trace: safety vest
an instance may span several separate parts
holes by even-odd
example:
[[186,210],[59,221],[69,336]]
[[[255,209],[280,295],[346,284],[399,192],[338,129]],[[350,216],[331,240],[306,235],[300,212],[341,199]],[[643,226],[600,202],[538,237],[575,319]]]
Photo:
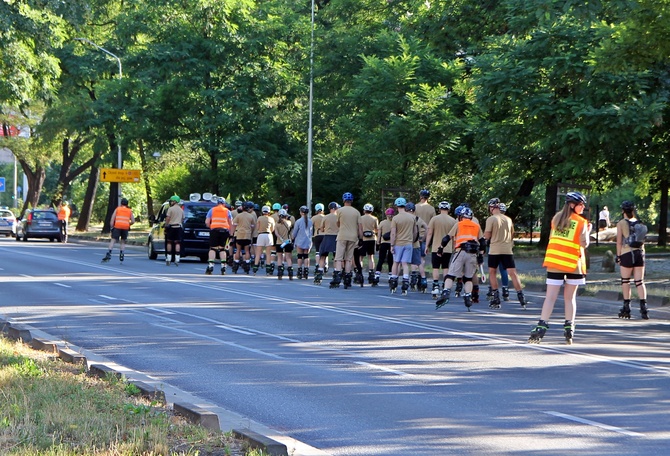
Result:
[[71,212],[70,208],[67,206],[62,206],[59,211],[58,216],[58,220],[69,220],[69,219]]
[[478,237],[481,229],[478,224],[469,219],[464,219],[458,222],[458,227],[455,239],[454,240],[454,244],[458,249],[464,243],[468,241],[478,241]]
[[583,218],[573,213],[570,218],[570,226],[565,230],[557,230],[552,226],[550,237],[545,256],[543,267],[550,268],[569,273],[577,270],[581,262],[583,272],[586,272],[586,262],[581,250],[580,238],[586,222]]
[[212,214],[210,224],[210,229],[230,229],[229,210],[225,206],[221,205],[216,205],[212,210]]
[[119,206],[116,210],[116,214],[115,218],[114,227],[115,228],[123,230],[127,230],[130,229],[130,223],[132,214],[132,210],[125,206]]

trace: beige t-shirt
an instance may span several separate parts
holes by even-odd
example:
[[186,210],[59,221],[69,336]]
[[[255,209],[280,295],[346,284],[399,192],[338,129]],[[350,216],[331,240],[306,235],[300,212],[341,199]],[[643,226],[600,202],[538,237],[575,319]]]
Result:
[[[448,234],[456,223],[455,219],[446,213],[442,213],[432,218],[429,224],[429,230],[432,230],[431,252],[437,252],[439,247],[441,246],[442,239]],[[453,243],[451,239],[448,244],[444,247],[443,251],[449,253],[453,252]]]
[[413,248],[420,248],[420,243],[424,241],[426,236],[427,232],[428,225],[426,223],[421,217],[415,216],[415,223],[417,228],[418,238],[415,234],[415,239],[417,239],[413,244]]
[[233,220],[233,225],[237,226],[235,227],[235,235],[237,239],[251,239],[252,232],[256,217],[255,215],[248,212],[242,212],[237,214]]
[[292,226],[290,219],[284,218],[277,222],[275,226],[275,230],[274,232],[276,239],[276,244],[281,244],[284,240],[289,239],[290,227]]
[[331,213],[325,216],[324,221],[324,235],[338,235],[337,216],[337,212]]
[[383,234],[390,233],[392,225],[392,224],[391,220],[387,219],[386,219],[379,223],[379,243],[381,244],[386,243],[386,244],[390,243],[390,240],[386,240],[383,238]]
[[414,237],[415,217],[407,212],[400,212],[394,216],[392,220],[392,229],[395,228],[395,240],[391,243],[396,246],[412,245]]
[[174,204],[167,209],[166,216],[166,226],[182,225],[184,218],[184,213],[182,208],[178,204]]
[[432,218],[436,216],[436,212],[434,207],[427,202],[420,202],[415,205],[415,215],[418,216],[428,225],[432,219]]
[[379,222],[376,216],[366,213],[360,217],[359,222],[361,226],[363,232],[370,231],[374,234],[368,238],[364,235],[363,239],[366,241],[375,240],[376,242],[377,237],[377,233],[379,226]]
[[270,216],[263,215],[257,219],[257,223],[258,233],[270,233],[274,232],[275,227],[275,223],[274,219]]
[[485,233],[491,232],[489,254],[492,255],[511,255],[513,252],[513,248],[514,244],[513,239],[514,229],[512,219],[503,214],[495,214],[487,218],[485,226]]
[[339,229],[337,237],[337,241],[358,241],[359,237],[358,222],[361,216],[360,212],[356,209],[354,207],[345,205],[337,210],[337,221],[339,225]]
[[314,235],[323,235],[323,229],[325,217],[324,213],[320,213],[315,215],[311,218],[314,230]]

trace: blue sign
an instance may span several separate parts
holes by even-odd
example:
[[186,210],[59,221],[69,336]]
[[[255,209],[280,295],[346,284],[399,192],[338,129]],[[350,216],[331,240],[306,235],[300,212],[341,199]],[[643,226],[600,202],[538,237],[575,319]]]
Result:
[[5,177],[0,177],[0,192],[5,192]]

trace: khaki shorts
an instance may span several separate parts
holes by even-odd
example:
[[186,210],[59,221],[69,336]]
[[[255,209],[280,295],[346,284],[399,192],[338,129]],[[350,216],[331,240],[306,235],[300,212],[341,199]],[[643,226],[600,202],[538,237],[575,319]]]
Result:
[[347,241],[339,240],[336,244],[336,248],[335,261],[349,261],[353,260],[354,255],[354,251],[358,244],[358,241]]
[[471,254],[467,253],[463,250],[459,250],[452,255],[451,263],[449,266],[449,276],[471,278],[473,278],[478,269],[477,260],[477,254]]

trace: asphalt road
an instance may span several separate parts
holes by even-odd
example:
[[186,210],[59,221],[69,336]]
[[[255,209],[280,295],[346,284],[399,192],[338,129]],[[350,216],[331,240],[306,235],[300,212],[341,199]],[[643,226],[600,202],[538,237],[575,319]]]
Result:
[[494,312],[481,303],[468,313],[457,298],[438,312],[428,294],[390,295],[386,286],[333,290],[304,281],[244,275],[205,276],[203,263],[183,261],[179,268],[148,260],[143,250],[130,247],[122,266],[116,252],[111,263],[100,264],[106,247],[94,244],[0,241],[0,317],[28,325],[249,418],[332,455],[479,455],[486,454],[601,455],[667,454],[670,447],[670,326],[667,310],[654,310],[651,320],[618,320],[614,306],[587,299],[580,300],[574,345],[566,346],[562,336],[562,305],[560,301],[542,346],[526,344],[528,334],[539,315],[541,296],[530,292],[531,307],[523,312],[515,301]]

